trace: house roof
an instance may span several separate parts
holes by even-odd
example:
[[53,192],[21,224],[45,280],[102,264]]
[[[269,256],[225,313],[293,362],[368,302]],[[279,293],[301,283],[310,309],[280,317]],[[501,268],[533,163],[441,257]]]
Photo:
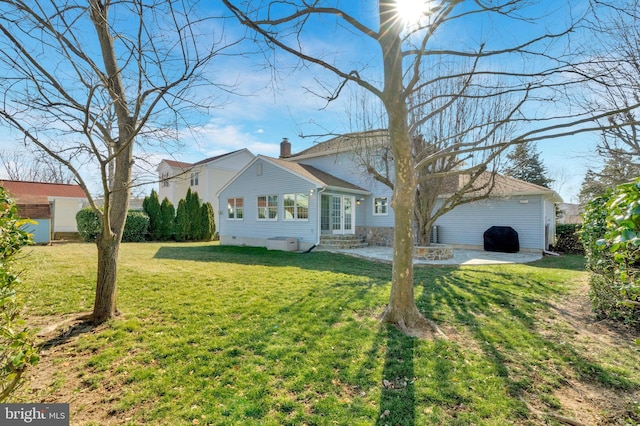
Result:
[[217,192],[217,196],[228,187],[234,180],[248,169],[259,160],[263,160],[298,176],[314,184],[318,187],[341,190],[349,192],[354,192],[369,195],[369,191],[358,186],[329,174],[309,165],[289,161],[282,159],[278,159],[261,155],[258,155],[250,162]]
[[349,182],[322,171],[312,166],[301,163],[292,162],[284,160],[261,156],[261,158],[265,159],[302,177],[314,182],[321,187],[327,187],[337,189],[344,189],[350,191],[369,193],[369,191]]
[[75,198],[86,198],[86,194],[79,185],[71,184],[44,183],[40,182],[16,181],[12,180],[0,180],[0,186],[3,187],[16,198],[20,200],[28,199],[28,196],[62,197]]
[[191,163],[182,162],[173,160],[169,160],[165,159],[161,160],[171,167],[180,168],[188,168],[193,166],[193,164]]
[[333,154],[361,149],[365,147],[369,147],[373,145],[378,145],[389,144],[388,131],[383,129],[374,130],[347,134],[339,136],[315,145],[298,153],[293,154],[286,159],[296,161],[305,158]]
[[229,156],[230,156],[247,149],[240,149],[227,153],[207,158],[199,161],[195,163],[190,163],[178,161],[174,160],[166,159],[161,160],[160,164],[164,163],[173,168],[187,169],[193,167],[197,165],[206,164],[222,159]]
[[[562,202],[562,198],[554,191],[548,188],[504,175],[495,174],[494,179],[494,186],[491,195],[495,197],[538,195],[544,195],[552,198],[554,202]],[[449,196],[469,182],[470,177],[467,173],[447,178],[440,196],[443,197]],[[478,177],[476,187],[481,186],[488,183],[491,176],[491,172],[484,172]],[[467,194],[470,196],[474,196],[474,192]]]

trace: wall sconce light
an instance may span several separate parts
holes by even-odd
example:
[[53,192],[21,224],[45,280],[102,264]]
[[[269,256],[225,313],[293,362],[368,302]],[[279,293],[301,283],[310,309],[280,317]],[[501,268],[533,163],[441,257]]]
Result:
[[309,194],[310,192],[310,196],[313,196],[314,193],[314,189],[310,189]]

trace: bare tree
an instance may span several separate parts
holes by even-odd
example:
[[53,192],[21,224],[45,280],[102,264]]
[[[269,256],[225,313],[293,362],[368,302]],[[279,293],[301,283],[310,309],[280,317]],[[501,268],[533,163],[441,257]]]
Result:
[[[26,141],[67,167],[87,194],[91,205],[101,219],[102,231],[97,239],[98,259],[96,292],[92,319],[94,323],[101,323],[117,314],[116,294],[118,255],[131,192],[134,152],[152,141],[166,143],[185,121],[185,108],[197,106],[214,88],[203,78],[202,69],[218,53],[211,24],[197,18],[195,3],[172,0],[145,1],[77,0],[1,0],[0,5],[0,79],[3,95],[0,117],[23,135]],[[104,204],[101,210],[90,192],[89,181],[99,175]],[[201,100],[193,96],[194,85],[208,83]]]
[[[596,18],[591,23],[593,37],[589,41],[595,49],[594,59],[584,68],[586,73],[596,71],[597,78],[589,82],[589,95],[581,101],[585,108],[591,108],[595,104],[599,110],[606,109],[610,110],[623,109],[640,102],[640,0],[611,1],[607,0],[592,0],[597,12]],[[627,110],[607,117],[601,121],[604,127],[598,149],[603,156],[637,164],[640,164],[640,125],[637,111]],[[627,126],[620,126],[624,123],[632,123]]]
[[[499,155],[505,148],[500,142],[510,139],[515,133],[515,125],[508,118],[518,108],[518,100],[507,93],[489,92],[481,84],[469,85],[468,78],[452,77],[424,86],[412,94],[409,105],[409,121],[415,124],[411,139],[412,153],[416,163],[417,182],[415,215],[416,243],[422,246],[430,245],[430,231],[437,219],[457,206],[487,198],[494,187]],[[393,159],[387,139],[365,135],[355,149],[356,157],[361,166],[376,180],[394,189]],[[354,102],[362,110],[355,113],[355,123],[366,129],[373,123],[379,124],[385,120],[368,116],[378,109],[365,102]],[[458,148],[466,141],[476,141],[477,152],[459,153]],[[455,75],[456,71],[438,64],[431,69],[438,68],[443,75]],[[431,159],[430,156],[451,148],[450,155]],[[430,114],[435,109],[438,114]],[[480,146],[487,146],[481,151]]]
[[[623,109],[640,101],[640,0],[611,1],[607,0],[592,0],[598,17],[590,22],[593,36],[589,41],[595,50],[592,61],[582,68],[584,73],[594,71],[598,77],[590,81],[585,96],[579,99],[585,109],[593,108],[594,104],[599,109]],[[627,182],[638,175],[640,168],[640,124],[637,110],[628,110],[599,120],[603,127],[597,149],[599,164],[592,166],[587,172],[581,187],[579,199],[584,204],[594,197],[602,194],[614,186]],[[627,126],[619,126],[623,123],[631,123]]]
[[[357,84],[379,100],[385,112],[393,164],[393,195],[391,204],[395,215],[394,246],[391,295],[383,319],[412,335],[435,325],[422,316],[415,304],[413,274],[413,222],[419,170],[425,165],[449,159],[486,155],[484,163],[489,164],[492,156],[514,144],[589,131],[588,123],[598,118],[589,114],[575,115],[558,104],[546,109],[529,107],[534,102],[556,100],[575,83],[587,77],[575,72],[576,52],[568,44],[570,34],[578,29],[578,17],[560,27],[536,25],[537,34],[523,31],[523,37],[496,33],[515,24],[528,25],[536,20],[526,0],[474,1],[451,0],[415,2],[421,9],[413,9],[411,25],[404,21],[395,0],[378,0],[374,21],[365,5],[358,3],[358,7],[338,1],[303,0],[282,2],[262,0],[237,2],[222,0],[233,14],[257,35],[256,40],[296,56],[307,65],[312,64],[338,78],[335,88],[325,96],[330,101],[338,97],[347,83]],[[421,126],[462,98],[495,97],[507,93],[517,96],[519,100],[509,108],[509,113],[499,118],[487,118],[497,132],[506,122],[523,124],[521,132],[507,139],[495,138],[492,130],[475,137],[471,129],[461,127],[447,138],[453,142],[416,158],[413,142]],[[490,39],[500,41],[491,43],[482,40],[473,46],[470,39],[438,37],[444,31],[476,24],[485,17],[501,21],[505,26],[496,25]],[[361,51],[367,51],[366,62],[350,57],[339,57],[338,53],[314,50],[317,46],[306,39],[311,34],[344,44],[348,40],[357,40]],[[458,79],[464,82],[463,87],[443,97],[426,90],[439,82]],[[412,117],[412,98],[422,91],[430,95],[416,104],[424,106],[424,116]],[[440,74],[436,63],[448,63],[457,70],[452,74]],[[553,15],[541,13],[538,21]],[[629,111],[638,105],[630,105],[621,111]],[[445,99],[441,106],[433,101]],[[456,138],[465,132],[469,137]],[[471,60],[471,67],[464,67]]]
[[74,175],[66,166],[44,153],[40,152],[31,153],[23,149],[17,149],[8,149],[0,150],[0,163],[9,179],[14,180],[50,183],[69,184],[74,182]]

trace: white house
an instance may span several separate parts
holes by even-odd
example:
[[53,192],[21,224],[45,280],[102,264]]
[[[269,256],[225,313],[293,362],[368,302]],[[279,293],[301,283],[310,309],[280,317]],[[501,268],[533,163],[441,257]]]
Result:
[[37,225],[28,225],[27,230],[34,234],[34,241],[38,243],[47,243],[54,239],[58,239],[67,234],[77,234],[76,213],[88,204],[86,195],[79,185],[32,182],[7,180],[0,180],[0,185],[6,189],[16,201],[21,216],[35,221]]
[[216,194],[227,183],[245,166],[255,157],[247,148],[239,150],[205,159],[194,164],[165,159],[161,161],[157,168],[160,179],[160,184],[158,194],[160,202],[166,197],[176,208],[180,200],[185,198],[189,187],[193,192],[197,192],[202,202],[210,202],[214,210],[216,227],[220,220],[220,208]]
[[[340,235],[342,239],[351,239],[356,242],[365,241],[370,244],[387,245],[392,243],[394,221],[393,210],[390,205],[391,189],[375,180],[358,164],[353,139],[357,139],[361,134],[337,137],[293,155],[288,140],[281,143],[281,157],[277,159],[263,156],[256,157],[250,162],[218,192],[221,206],[227,206],[217,223],[221,244],[236,245],[269,246],[271,240],[295,239],[301,251]],[[438,242],[460,247],[483,248],[483,233],[492,226],[510,226],[518,233],[520,248],[526,251],[540,251],[548,249],[555,234],[555,203],[561,202],[561,198],[552,190],[515,179],[501,176],[496,181],[494,195],[484,200],[458,206],[437,220]]]

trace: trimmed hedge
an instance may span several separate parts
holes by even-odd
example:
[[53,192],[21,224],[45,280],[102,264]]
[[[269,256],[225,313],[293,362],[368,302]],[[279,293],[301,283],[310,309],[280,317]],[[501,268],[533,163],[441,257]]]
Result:
[[584,255],[585,253],[583,245],[579,235],[581,228],[581,224],[558,224],[556,227],[556,242],[553,248],[555,251],[568,254],[580,254]]
[[82,241],[89,242],[95,242],[97,237],[101,232],[102,226],[99,217],[92,208],[85,208],[78,211],[76,215],[76,220],[79,236]]
[[150,220],[148,215],[145,212],[136,210],[130,210],[128,212],[122,239],[123,242],[140,242],[145,241],[148,233]]
[[[122,241],[125,242],[138,242],[145,241],[148,233],[149,222],[149,218],[147,214],[141,211],[135,210],[128,210]],[[76,215],[76,219],[79,235],[81,240],[87,242],[95,242],[102,229],[102,225],[96,212],[91,208],[83,208]]]
[[590,291],[589,295],[594,309],[599,317],[617,319],[636,326],[640,324],[640,177],[632,182],[618,186],[605,194],[594,199],[587,204],[584,214],[584,223],[580,233],[586,253],[589,276]]

